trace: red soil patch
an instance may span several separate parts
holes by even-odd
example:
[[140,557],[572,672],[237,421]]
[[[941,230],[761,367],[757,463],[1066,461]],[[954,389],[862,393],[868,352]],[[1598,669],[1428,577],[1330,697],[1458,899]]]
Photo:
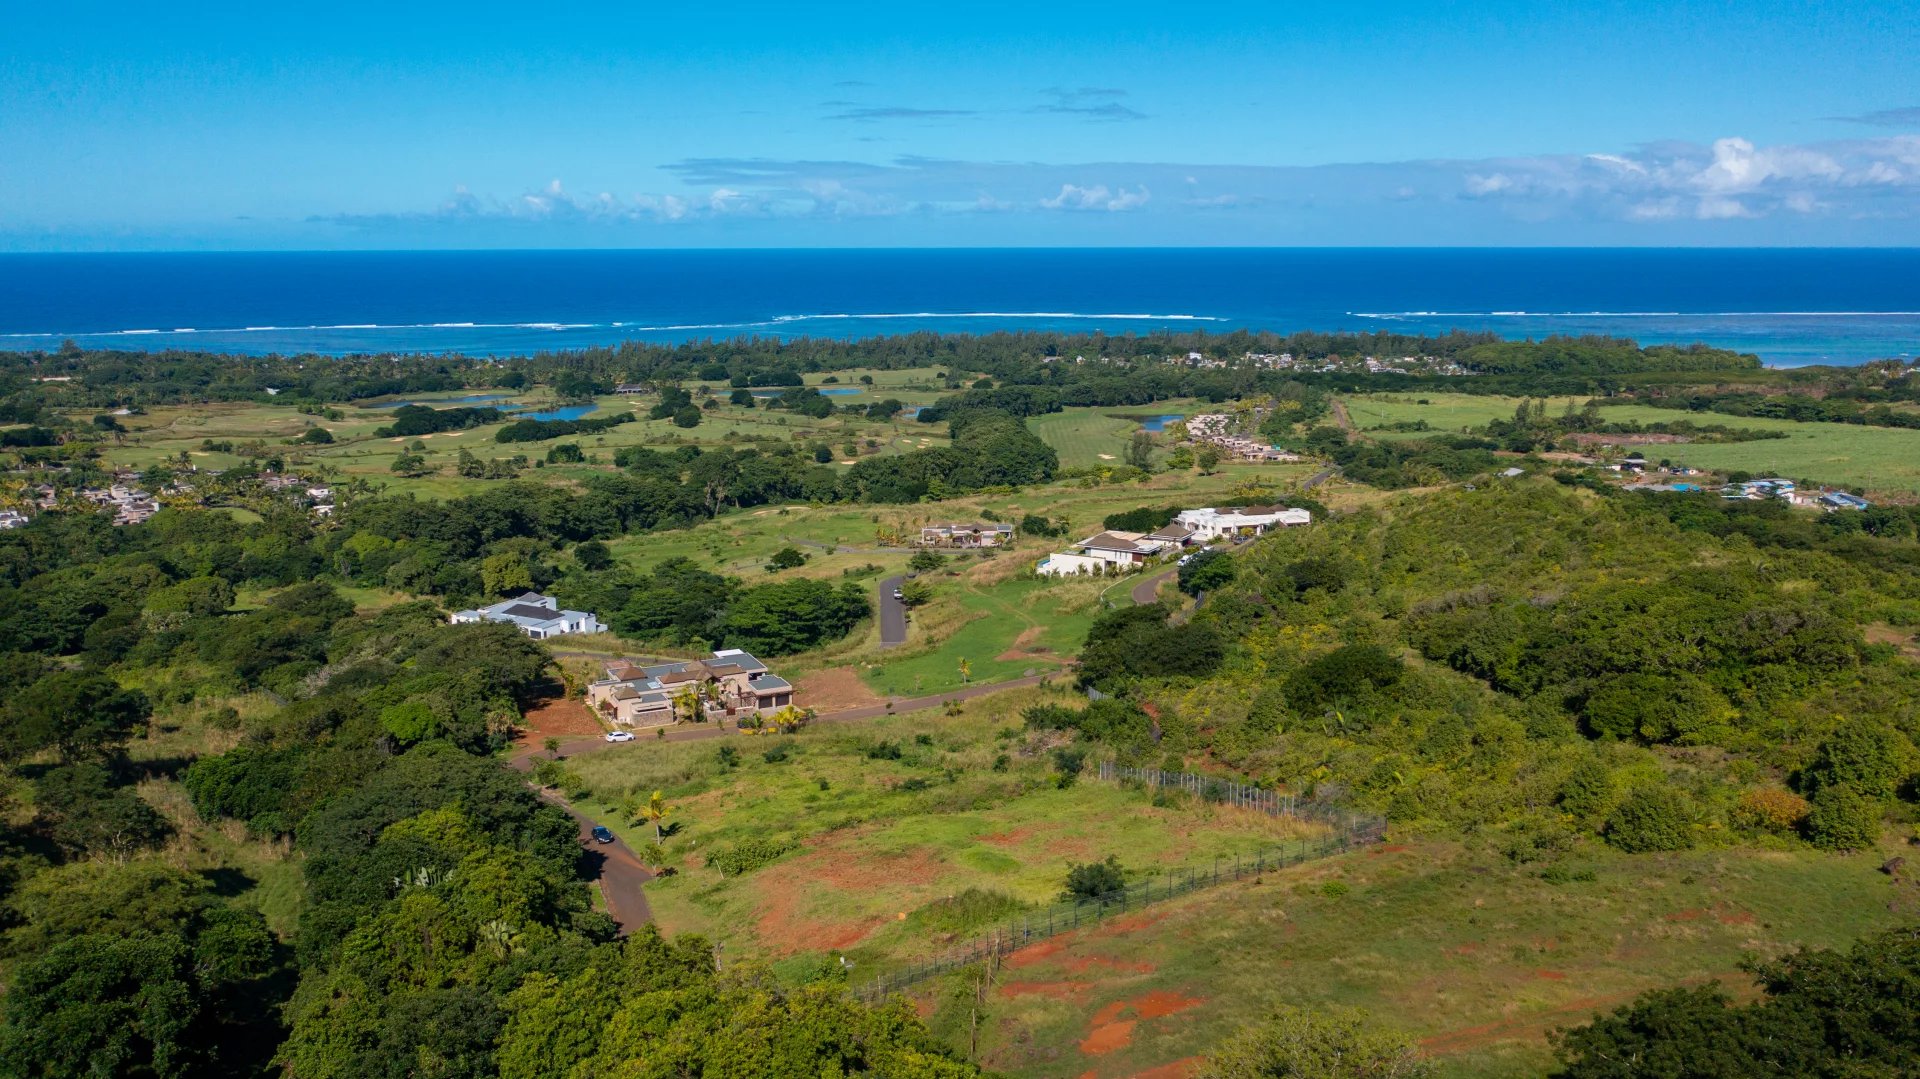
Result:
[[[1079,1044],[1084,1055],[1103,1055],[1128,1046],[1135,1028],[1141,1020],[1159,1018],[1188,1009],[1204,1002],[1201,998],[1187,998],[1166,990],[1155,990],[1133,1000],[1112,1002],[1102,1007],[1091,1019],[1089,1035]],[[1132,1013],[1133,1018],[1123,1019],[1119,1017]]]
[[1757,920],[1751,912],[1735,910],[1726,910],[1716,914],[1717,920],[1726,925],[1753,925]]
[[1003,961],[1004,966],[1017,969],[1038,964],[1065,950],[1066,942],[1057,938],[1036,943],[1008,954]]
[[1050,999],[1070,999],[1078,997],[1090,991],[1092,986],[1085,983],[1070,981],[1059,981],[1055,982],[1011,982],[1003,984],[999,990],[1002,995],[1008,997],[1038,996]]
[[1004,832],[987,834],[978,837],[978,842],[999,846],[1010,847],[1015,846],[1023,842],[1036,830],[1034,826],[1024,826]]
[[1078,1046],[1083,1054],[1091,1056],[1104,1055],[1125,1048],[1130,1044],[1133,1031],[1137,1023],[1134,1019],[1108,1023],[1094,1028]]
[[871,691],[851,668],[841,667],[808,672],[794,680],[796,704],[823,712],[831,712],[884,704],[884,699]]
[[1170,912],[1162,910],[1126,915],[1106,920],[1102,927],[1102,932],[1115,933],[1131,933],[1157,925],[1168,917]]
[[[757,913],[757,929],[763,944],[778,955],[825,949],[844,949],[857,943],[889,920],[885,915],[811,921],[799,916],[799,898],[824,884],[835,890],[863,895],[898,886],[928,886],[937,878],[941,865],[930,851],[919,851],[889,856],[863,852],[857,857],[844,848],[857,840],[856,834],[843,832],[804,852],[760,871],[756,880],[761,901]],[[832,903],[821,903],[821,909],[831,909]]]
[[1472,955],[1480,950],[1481,945],[1474,942],[1465,942],[1450,950],[1452,954],[1463,956]]
[[1132,1006],[1140,1018],[1157,1018],[1175,1013],[1204,1003],[1204,999],[1183,997],[1176,993],[1164,990],[1155,990],[1133,1001]]
[[1005,651],[995,657],[998,661],[1011,662],[1035,656],[1051,654],[1051,649],[1043,647],[1034,647],[1033,642],[1044,633],[1046,627],[1034,626],[1021,632]]
[[524,713],[520,730],[515,739],[516,744],[539,747],[546,737],[574,737],[600,734],[605,729],[594,717],[582,698],[563,697],[546,700]]
[[1146,961],[1129,962],[1103,957],[1085,957],[1067,960],[1061,965],[1070,973],[1083,973],[1096,967],[1106,970],[1120,971],[1143,974],[1153,973],[1157,968],[1155,964]]
[[1189,1079],[1197,1072],[1202,1061],[1202,1057],[1194,1056],[1177,1060],[1155,1067],[1134,1073],[1131,1079]]
[[1158,707],[1151,701],[1141,703],[1141,710],[1151,718],[1157,720],[1163,717]]
[[1564,981],[1567,976],[1564,972],[1541,969],[1534,972],[1536,978],[1544,980],[1557,981]]
[[1690,908],[1668,914],[1665,920],[1669,922],[1680,923],[1687,923],[1698,921],[1706,912],[1699,908]]

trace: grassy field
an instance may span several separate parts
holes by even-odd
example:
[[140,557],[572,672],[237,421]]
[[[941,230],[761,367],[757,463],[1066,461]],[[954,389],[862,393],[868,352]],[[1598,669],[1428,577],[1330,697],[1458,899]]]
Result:
[[[1733,443],[1672,445],[1650,448],[1647,455],[1713,471],[1740,470],[1826,484],[1863,487],[1871,493],[1909,495],[1920,492],[1920,431],[1833,423],[1798,423],[1786,420],[1686,413],[1640,405],[1606,406],[1601,417],[1611,421],[1649,424],[1687,419],[1699,423],[1716,423],[1732,427],[1786,432],[1787,438]],[[1372,430],[1391,423],[1425,420],[1436,430],[1454,432],[1512,415],[1519,398],[1430,393],[1414,395],[1373,394],[1343,399],[1357,427],[1379,438],[1419,438],[1419,433]],[[1577,407],[1583,399],[1554,398],[1548,402],[1548,414],[1557,414],[1572,399]]]
[[[1551,885],[1534,872],[1443,843],[1385,847],[1271,874],[1264,881],[1230,884],[1090,930],[1031,947],[1008,958],[983,1009],[981,1060],[988,1068],[1028,1077],[1129,1076],[1191,1060],[1276,1003],[1358,1006],[1416,1038],[1449,1079],[1539,1076],[1549,1068],[1548,1030],[1578,1024],[1648,988],[1721,976],[1737,991],[1749,984],[1737,969],[1744,954],[1778,954],[1800,944],[1838,946],[1900,920],[1886,909],[1893,890],[1870,856],[1724,851],[1633,857],[1592,850],[1568,863],[1593,870],[1594,881]],[[962,975],[919,993],[935,1028],[965,1046],[973,996]]]
[[[1019,709],[1040,700],[1067,700],[1064,690],[1029,689],[968,702],[957,716],[929,712],[819,727],[793,735],[730,740],[740,759],[730,770],[719,762],[716,743],[640,743],[567,761],[594,792],[588,812],[621,821],[620,799],[662,791],[678,827],[663,849],[679,873],[649,885],[646,893],[663,930],[705,933],[726,944],[729,955],[802,963],[803,956],[846,955],[864,972],[878,973],[905,958],[928,955],[1021,907],[1047,905],[1060,891],[1069,865],[1116,855],[1135,873],[1197,865],[1299,839],[1315,829],[1197,802],[1177,807],[1152,806],[1147,794],[1088,779],[1060,790],[1047,750],[1052,736],[1029,736],[1020,728]],[[783,843],[792,851],[763,868],[729,879],[706,864],[707,852],[756,838]],[[1004,913],[978,926],[939,925],[944,900],[970,887],[999,892]],[[653,843],[652,828],[643,824],[618,828],[636,846]],[[883,742],[899,749],[899,759],[875,759],[868,751]],[[771,762],[763,754],[776,749],[789,755]]]
[[1036,434],[1056,450],[1063,468],[1091,468],[1124,463],[1127,448],[1133,434],[1141,429],[1142,421],[1153,416],[1192,413],[1197,409],[1192,401],[1169,401],[1135,409],[1119,410],[1112,408],[1071,408],[1055,413],[1030,418],[1027,423]]

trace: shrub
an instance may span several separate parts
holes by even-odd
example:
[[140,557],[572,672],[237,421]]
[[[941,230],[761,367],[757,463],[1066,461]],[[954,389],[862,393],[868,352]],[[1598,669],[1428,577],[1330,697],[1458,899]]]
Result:
[[1567,812],[1583,818],[1602,817],[1612,810],[1618,798],[1618,792],[1611,770],[1597,758],[1589,756],[1581,761],[1569,775],[1558,791],[1559,805]]
[[1618,849],[1631,853],[1684,850],[1693,846],[1692,821],[1688,805],[1680,794],[1666,787],[1650,786],[1637,788],[1631,792],[1609,818],[1605,832],[1606,839]]
[[788,743],[783,742],[775,745],[762,753],[763,761],[770,764],[785,762],[793,755],[793,747]]
[[1844,851],[1869,849],[1877,844],[1883,824],[1883,804],[1846,785],[1823,786],[1814,796],[1804,825],[1809,841],[1825,850]]
[[878,760],[900,760],[903,754],[900,745],[891,741],[883,740],[865,749],[864,756],[869,759]]
[[931,902],[914,912],[911,917],[933,932],[964,933],[986,925],[1004,921],[1026,909],[1027,905],[1012,895],[996,890],[969,887],[958,894]]
[[1781,833],[1794,831],[1804,823],[1812,807],[1807,800],[1789,791],[1775,788],[1762,788],[1745,791],[1739,799],[1734,812],[1734,822],[1739,826],[1758,831]]
[[1060,899],[1067,901],[1094,899],[1120,891],[1125,887],[1125,876],[1115,856],[1110,855],[1103,861],[1071,866]]
[[791,849],[789,844],[763,837],[754,837],[737,842],[730,848],[713,851],[707,855],[707,864],[718,870],[724,876],[739,876],[753,871],[772,863]]
[[1870,798],[1884,799],[1892,796],[1909,771],[1912,747],[1904,735],[1882,720],[1847,721],[1819,746],[1814,762],[1808,767],[1803,778],[1809,788],[1816,791],[1828,786],[1847,786]]
[[1343,646],[1316,658],[1290,675],[1284,685],[1288,699],[1299,712],[1309,713],[1372,688],[1386,688],[1398,682],[1404,672],[1404,664],[1397,656],[1375,644]]

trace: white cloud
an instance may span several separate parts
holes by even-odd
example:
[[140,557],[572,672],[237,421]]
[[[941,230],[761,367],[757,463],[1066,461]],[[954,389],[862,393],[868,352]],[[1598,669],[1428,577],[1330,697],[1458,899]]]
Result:
[[1700,199],[1695,209],[1695,216],[1702,220],[1722,220],[1757,216],[1747,206],[1737,199],[1723,196],[1709,196]]
[[1489,175],[1481,175],[1471,174],[1466,177],[1465,186],[1468,195],[1476,198],[1492,196],[1514,189],[1515,183],[1511,177],[1501,173],[1494,173]]
[[1070,183],[1061,184],[1059,194],[1039,201],[1039,207],[1056,210],[1086,210],[1116,212],[1136,209],[1145,205],[1151,195],[1144,184],[1135,191],[1122,187],[1111,191],[1105,184],[1086,187]]

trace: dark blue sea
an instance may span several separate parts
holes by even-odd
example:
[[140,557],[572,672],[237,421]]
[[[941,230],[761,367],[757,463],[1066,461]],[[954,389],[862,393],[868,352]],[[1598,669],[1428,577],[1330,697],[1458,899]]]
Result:
[[944,250],[608,251],[43,254],[0,255],[0,349],[51,349],[69,337],[87,346],[144,349],[186,348],[249,353],[455,352],[506,355],[634,340],[672,342],[743,335],[858,337],[922,330],[976,332],[1009,329],[1142,333],[1163,329],[1490,331],[1512,338],[1597,332],[1653,342],[1703,342],[1757,354],[1770,364],[1847,363],[1920,354],[1920,249],[950,249]]

